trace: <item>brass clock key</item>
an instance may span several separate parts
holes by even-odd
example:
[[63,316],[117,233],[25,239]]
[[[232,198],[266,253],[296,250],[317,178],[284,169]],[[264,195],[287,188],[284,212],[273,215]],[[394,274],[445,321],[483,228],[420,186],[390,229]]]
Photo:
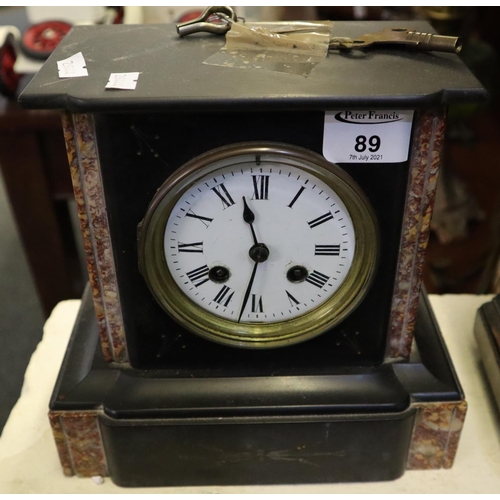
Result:
[[[405,27],[387,28],[379,32],[369,33],[352,38],[335,36],[330,39],[329,50],[344,50],[363,49],[369,47],[381,45],[394,45],[417,49],[423,51],[434,51],[460,53],[462,46],[462,41],[459,37],[438,35],[409,29]],[[225,34],[230,30],[233,23],[238,21],[233,9],[229,7],[220,7],[214,6],[208,8],[197,18],[177,25],[177,31],[180,37],[195,33],[204,32],[216,34]],[[289,26],[283,29],[271,29],[272,34],[284,35],[296,33],[314,32],[315,26],[305,28],[300,26],[295,28]]]

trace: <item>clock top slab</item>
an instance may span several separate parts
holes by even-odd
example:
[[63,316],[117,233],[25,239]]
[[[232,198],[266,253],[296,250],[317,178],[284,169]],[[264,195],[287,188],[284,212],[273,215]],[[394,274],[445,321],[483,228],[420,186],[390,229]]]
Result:
[[[488,94],[457,55],[437,52],[421,52],[400,47],[378,47],[350,53],[331,52],[307,77],[259,69],[242,69],[207,65],[202,63],[226,44],[224,37],[205,33],[179,38],[174,25],[101,25],[74,27],[52,54],[21,95],[20,102],[24,107],[64,109],[74,112],[98,112],[131,111],[146,112],[202,109],[213,111],[236,110],[335,109],[339,106],[362,109],[367,106],[380,108],[417,108],[483,100]],[[427,22],[417,21],[333,22],[333,36],[354,37],[392,27],[404,27],[424,32],[435,32]],[[57,63],[81,51],[87,64],[88,77],[62,79],[58,78]],[[105,90],[110,73],[141,72],[136,90]]]

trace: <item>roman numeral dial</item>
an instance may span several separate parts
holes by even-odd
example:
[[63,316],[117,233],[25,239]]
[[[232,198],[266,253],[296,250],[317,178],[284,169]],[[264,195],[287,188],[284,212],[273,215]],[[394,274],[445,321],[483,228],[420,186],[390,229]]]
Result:
[[203,242],[188,243],[184,243],[178,242],[178,250],[179,252],[192,253],[203,253]]
[[[216,317],[209,332],[216,332],[226,324],[233,325],[243,344],[249,339],[254,339],[270,325],[280,324],[286,330],[290,321],[321,309],[341,290],[352,267],[357,243],[355,227],[348,209],[329,176],[323,176],[308,164],[303,169],[299,158],[282,158],[278,161],[262,151],[247,156],[219,159],[186,175],[167,205],[169,211],[163,234],[163,259],[172,282],[170,292],[177,302],[190,304],[186,318],[198,309],[202,312],[193,330],[197,331],[202,323]],[[321,317],[336,313],[335,307],[330,307]]]
[[251,307],[251,312],[254,313],[263,313],[264,311],[262,299],[262,296],[259,296],[255,294],[252,294]]
[[186,273],[186,275],[194,286],[198,287],[208,282],[209,281],[208,276],[209,272],[209,268],[205,265]]
[[231,301],[233,297],[235,292],[231,290],[232,289],[224,285],[221,289],[217,294],[213,300],[220,305],[224,305],[222,306],[227,307]]
[[291,306],[296,306],[300,303],[299,302],[291,293],[286,290],[285,291],[285,292],[287,296]]
[[340,254],[340,245],[315,245],[315,255],[328,256],[339,256]]
[[321,225],[327,222],[328,221],[333,219],[333,216],[330,211],[312,220],[307,223],[311,229]]
[[211,218],[204,216],[196,214],[191,210],[193,209],[189,209],[185,216],[190,218],[197,219],[201,222],[202,222],[204,226],[208,228],[209,224],[213,221],[213,218]]
[[270,175],[252,175],[253,189],[254,189],[252,199],[259,200],[268,200],[269,192],[269,181]]
[[235,204],[231,196],[223,183],[218,186],[213,186],[212,190],[220,199],[223,205],[224,209],[229,207]]
[[330,278],[330,277],[318,271],[314,270],[313,271],[310,275],[309,275],[305,281],[319,288],[323,288]]
[[305,189],[305,187],[303,186],[301,186],[298,191],[295,195],[291,201],[287,206],[292,209],[294,205]]

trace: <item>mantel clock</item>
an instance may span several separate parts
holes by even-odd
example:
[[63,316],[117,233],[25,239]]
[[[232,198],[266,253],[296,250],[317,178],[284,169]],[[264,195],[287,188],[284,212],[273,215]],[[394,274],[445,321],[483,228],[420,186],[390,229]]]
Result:
[[[485,98],[483,89],[455,54],[415,51],[385,46],[355,54],[332,51],[306,75],[269,68],[206,64],[224,46],[224,39],[204,32],[180,39],[174,26],[77,26],[67,35],[19,99],[25,107],[62,109],[63,125],[90,280],[50,406],[50,419],[65,475],[108,476],[125,486],[256,484],[390,480],[407,470],[451,467],[467,406],[421,286],[422,267],[444,138],[446,105]],[[332,25],[335,36],[351,38],[394,26],[388,22],[339,22]],[[59,79],[57,63],[82,52],[88,76]],[[134,90],[105,89],[111,73],[138,72]],[[432,30],[425,22],[406,22],[406,27],[426,33]]]

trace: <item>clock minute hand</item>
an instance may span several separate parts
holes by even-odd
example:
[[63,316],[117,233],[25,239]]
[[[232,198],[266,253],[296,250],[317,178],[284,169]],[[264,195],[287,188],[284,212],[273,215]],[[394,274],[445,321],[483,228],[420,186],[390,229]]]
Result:
[[250,248],[249,253],[250,258],[255,262],[252,272],[250,280],[245,293],[243,302],[238,321],[239,323],[245,308],[250,294],[254,280],[258,264],[264,262],[268,259],[269,255],[269,250],[265,244],[261,243],[257,243]]
[[250,294],[254,280],[258,264],[264,262],[268,259],[269,255],[269,250],[265,244],[261,243],[256,243],[250,248],[249,253],[250,258],[255,262],[252,272],[250,280],[245,293],[243,302],[238,321],[239,323],[245,308]]
[[243,302],[238,319],[238,324],[240,321],[242,316],[249,298],[252,287],[256,272],[259,263],[257,260],[254,265],[252,273],[245,293]]

